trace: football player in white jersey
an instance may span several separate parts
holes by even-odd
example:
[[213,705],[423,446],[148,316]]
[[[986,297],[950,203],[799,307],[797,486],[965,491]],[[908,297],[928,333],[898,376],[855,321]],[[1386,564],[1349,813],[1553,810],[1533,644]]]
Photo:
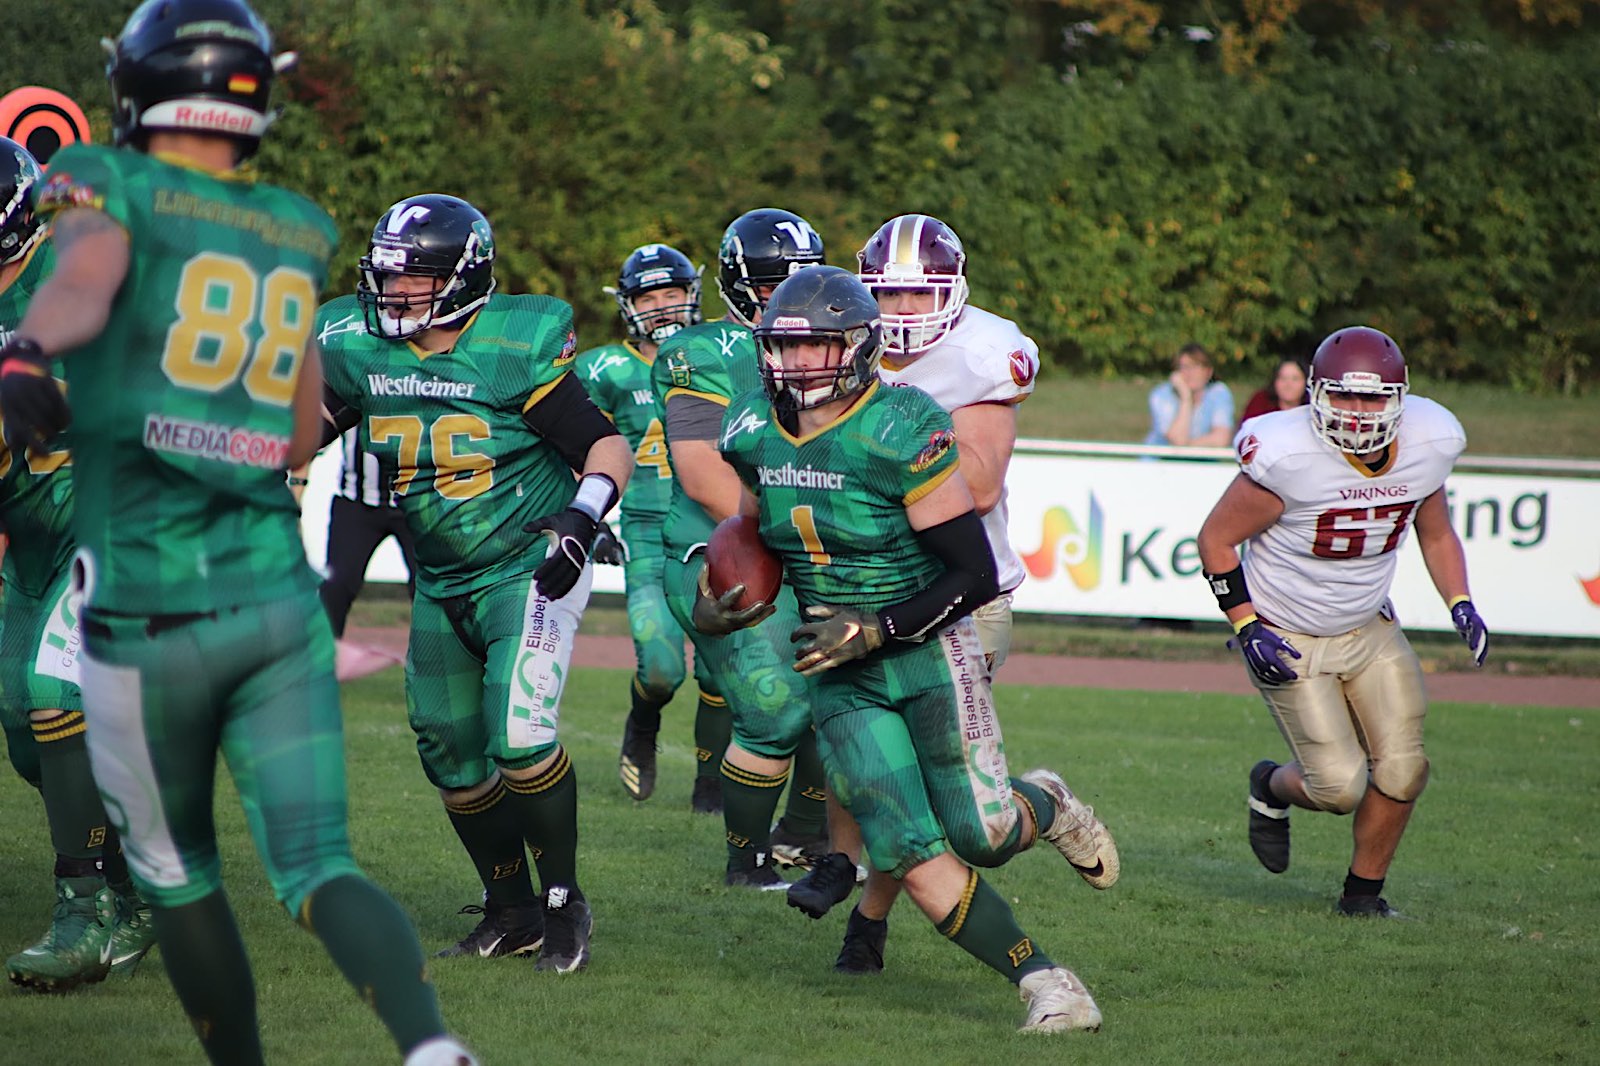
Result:
[[[1260,761],[1249,774],[1249,840],[1256,857],[1274,874],[1288,868],[1290,806],[1353,816],[1353,857],[1336,911],[1349,916],[1401,917],[1381,895],[1387,872],[1429,770],[1422,739],[1426,701],[1421,665],[1402,632],[1388,598],[1400,549],[1413,525],[1429,574],[1481,668],[1488,650],[1488,633],[1470,598],[1465,557],[1447,510],[1445,481],[1466,443],[1461,425],[1443,405],[1409,394],[1404,355],[1392,339],[1375,328],[1351,327],[1332,333],[1317,349],[1310,372],[1310,405],[1251,418],[1240,427],[1234,443],[1241,470],[1199,530],[1200,561],[1219,603],[1233,627],[1251,675],[1291,750],[1292,762]],[[1237,545],[1249,542],[1241,565]]]
[[[858,253],[858,277],[877,298],[887,347],[878,374],[887,384],[922,388],[952,416],[962,467],[996,561],[1000,595],[973,613],[990,678],[1008,656],[1012,626],[1012,593],[1025,577],[1024,565],[1009,541],[1005,478],[1016,438],[1016,407],[1032,393],[1039,365],[1037,345],[1011,321],[968,304],[964,248],[948,224],[928,215],[906,214],[885,222]],[[789,888],[789,903],[817,919],[849,894],[860,853],[860,828],[829,795],[829,826],[834,851]],[[835,968],[846,973],[872,973],[882,970],[887,915],[899,892],[900,882],[874,871],[870,875],[860,903],[851,913]],[[1107,833],[1096,866],[1077,870],[1095,888],[1108,888],[1116,881],[1120,867],[1114,842]]]

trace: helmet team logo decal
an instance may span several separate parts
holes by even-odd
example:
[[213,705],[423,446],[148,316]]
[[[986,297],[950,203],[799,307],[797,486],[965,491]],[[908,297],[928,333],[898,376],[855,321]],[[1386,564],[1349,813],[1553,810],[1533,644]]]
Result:
[[402,210],[390,212],[386,227],[387,233],[391,235],[398,235],[404,232],[408,224],[414,220],[419,224],[425,222],[431,213],[427,206],[419,204],[404,204]]
[[1246,438],[1239,442],[1238,449],[1239,460],[1244,466],[1251,463],[1260,446],[1260,442],[1254,434],[1249,434]]
[[1038,366],[1036,358],[1024,350],[1019,349],[1011,352],[1008,357],[1010,374],[1014,384],[1020,388],[1025,387],[1033,380],[1037,372]]
[[38,86],[23,86],[0,97],[0,134],[24,146],[41,167],[47,167],[50,158],[62,147],[78,142],[89,143],[91,139],[89,124],[80,106],[64,93]]

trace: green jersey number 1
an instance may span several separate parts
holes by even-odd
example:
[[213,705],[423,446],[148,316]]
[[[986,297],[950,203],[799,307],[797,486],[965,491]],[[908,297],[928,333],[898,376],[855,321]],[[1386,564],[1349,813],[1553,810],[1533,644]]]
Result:
[[[290,407],[316,304],[316,287],[311,277],[301,270],[279,265],[262,279],[247,260],[221,253],[203,252],[188,260],[181,273],[175,305],[179,317],[168,330],[162,358],[163,372],[176,386],[214,394],[233,384],[243,373],[245,390],[257,401],[281,407]],[[252,325],[259,331],[259,338],[251,345]]]

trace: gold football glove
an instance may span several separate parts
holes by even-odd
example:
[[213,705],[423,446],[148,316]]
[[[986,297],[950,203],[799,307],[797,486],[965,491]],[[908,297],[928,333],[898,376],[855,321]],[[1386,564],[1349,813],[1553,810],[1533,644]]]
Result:
[[883,645],[884,635],[876,614],[849,607],[830,605],[815,605],[804,610],[810,620],[793,630],[790,640],[801,645],[795,650],[796,662],[793,669],[806,676],[812,676],[854,660],[863,658]]

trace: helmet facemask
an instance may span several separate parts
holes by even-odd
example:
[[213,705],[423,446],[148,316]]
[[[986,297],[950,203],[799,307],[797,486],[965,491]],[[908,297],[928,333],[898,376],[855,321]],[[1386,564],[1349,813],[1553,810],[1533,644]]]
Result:
[[[779,317],[769,324],[763,322],[760,335],[763,379],[770,398],[798,410],[810,409],[863,392],[876,378],[882,347],[870,326],[860,326],[845,330],[818,330],[807,319]],[[803,342],[829,344],[829,355],[823,366],[786,368],[783,357],[784,349]]]
[[[474,273],[492,268],[492,247],[475,231],[465,242],[459,259],[444,271],[411,261],[410,251],[404,244],[375,242],[360,262],[361,279],[357,286],[357,297],[363,308],[367,328],[370,334],[392,340],[405,340],[432,328],[447,326],[465,319],[486,303],[496,284],[492,276],[480,296],[463,302],[457,297],[469,287],[469,277]],[[432,284],[428,290],[405,293],[389,291],[388,279],[403,276],[428,278]]]
[[[606,291],[616,299],[629,336],[635,340],[648,341],[658,346],[685,327],[701,323],[701,279],[697,275],[690,285],[674,279],[664,284],[639,288],[626,292],[607,287]],[[669,288],[686,289],[686,295],[682,301],[641,310],[636,307],[635,300],[646,293]]]
[[14,149],[16,154],[14,179],[9,184],[0,179],[0,194],[5,196],[4,202],[0,202],[0,268],[20,261],[43,235],[43,226],[33,212],[33,192],[41,175],[38,167],[32,158],[18,147]]
[[889,264],[882,274],[861,275],[861,280],[880,302],[883,295],[903,291],[931,291],[935,299],[934,310],[917,313],[882,313],[883,329],[888,353],[910,359],[921,355],[939,343],[953,328],[965,307],[969,284],[964,276],[926,273],[918,263],[908,264]]
[[[1358,456],[1377,452],[1389,446],[1397,435],[1404,407],[1404,398],[1408,390],[1408,382],[1386,382],[1376,373],[1348,372],[1341,379],[1316,378],[1312,381],[1310,401],[1314,425],[1318,433],[1334,447],[1345,453]],[[1333,398],[1345,396],[1383,397],[1385,406],[1375,411],[1360,411],[1336,405]]]

